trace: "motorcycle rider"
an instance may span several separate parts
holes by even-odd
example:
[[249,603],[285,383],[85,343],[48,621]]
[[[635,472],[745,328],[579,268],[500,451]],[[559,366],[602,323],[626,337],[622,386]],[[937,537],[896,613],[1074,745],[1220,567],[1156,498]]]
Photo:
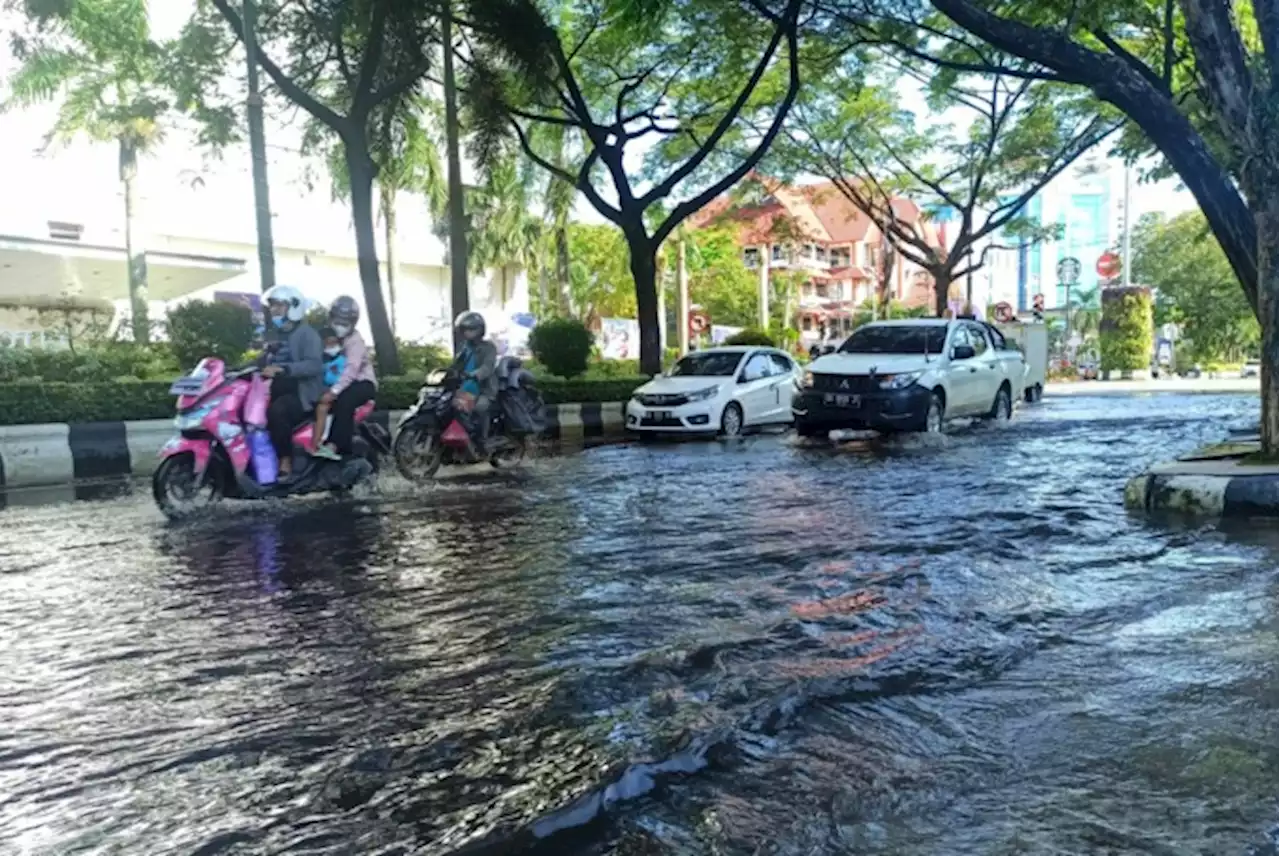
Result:
[[292,435],[296,427],[315,406],[323,391],[324,360],[322,339],[319,334],[305,319],[306,299],[298,289],[288,285],[277,285],[264,295],[268,310],[268,336],[273,338],[267,353],[267,362],[261,375],[272,380],[267,417],[269,435],[279,461],[279,472],[282,479],[292,476],[293,452]]
[[355,412],[358,408],[375,398],[377,386],[371,355],[361,335],[355,328],[360,316],[359,304],[351,296],[339,296],[329,309],[329,326],[342,342],[342,353],[346,363],[339,377],[323,394],[320,400],[321,405],[329,407],[333,420],[330,427],[328,444],[320,444],[317,439],[313,456],[336,460],[352,452]]
[[496,375],[497,349],[492,342],[484,338],[486,327],[483,317],[478,312],[469,311],[459,314],[453,326],[462,344],[449,371],[462,380],[457,399],[462,406],[458,409],[470,413],[472,424],[472,436],[483,452],[488,450],[491,409],[498,394],[498,380]]

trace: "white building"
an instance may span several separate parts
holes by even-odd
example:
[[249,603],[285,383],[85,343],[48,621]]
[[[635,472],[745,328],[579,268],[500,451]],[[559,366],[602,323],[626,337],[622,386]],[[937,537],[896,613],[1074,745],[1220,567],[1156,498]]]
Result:
[[[124,209],[115,144],[82,141],[40,152],[44,135],[54,122],[54,106],[0,115],[0,186],[4,189],[0,215],[0,297],[75,295],[111,299],[126,314],[128,291],[123,229]],[[139,239],[147,254],[152,317],[159,318],[170,303],[222,293],[260,293],[250,161],[246,145],[229,147],[218,160],[192,145],[190,135],[180,128],[169,133],[163,145],[138,163],[143,227]],[[363,302],[349,207],[331,196],[329,179],[320,160],[295,151],[296,130],[268,125],[269,175],[277,283],[294,284],[315,300],[326,303],[343,293]],[[387,299],[386,246],[379,227],[378,246],[384,292],[399,339],[446,342],[450,325],[449,274],[441,241],[433,233],[424,200],[407,193],[398,200],[398,272],[394,305]],[[512,314],[528,310],[528,288],[523,272],[509,270],[503,275],[471,276],[471,307],[485,314],[493,330],[505,329]],[[0,330],[0,337],[20,339],[23,331]],[[361,326],[368,336],[367,312]]]

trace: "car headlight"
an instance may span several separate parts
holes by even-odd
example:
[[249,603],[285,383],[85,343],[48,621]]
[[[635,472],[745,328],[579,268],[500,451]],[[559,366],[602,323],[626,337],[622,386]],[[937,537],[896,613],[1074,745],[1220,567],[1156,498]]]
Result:
[[803,389],[812,389],[814,385],[814,375],[812,371],[805,370],[799,382],[800,387]]
[[883,390],[893,390],[906,388],[915,383],[923,373],[923,371],[915,371],[883,376],[878,379],[879,388]]
[[703,401],[714,397],[719,394],[720,386],[712,386],[703,389],[694,391],[686,394],[686,397],[689,402]]

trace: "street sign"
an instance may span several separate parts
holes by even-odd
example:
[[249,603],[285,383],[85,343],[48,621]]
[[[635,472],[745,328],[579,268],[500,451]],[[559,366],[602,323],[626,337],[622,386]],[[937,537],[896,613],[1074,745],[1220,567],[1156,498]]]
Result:
[[1080,262],[1077,258],[1071,257],[1067,257],[1060,260],[1057,265],[1056,270],[1059,283],[1065,285],[1073,285],[1078,283],[1082,267]]
[[689,320],[689,329],[692,334],[697,335],[705,332],[710,326],[710,319],[706,314],[694,311],[690,313]]
[[1002,301],[996,304],[993,311],[995,320],[1000,323],[1007,323],[1013,320],[1014,314],[1012,306],[1007,302]]
[[1122,260],[1118,255],[1109,251],[1107,251],[1100,255],[1096,263],[1096,270],[1100,277],[1108,279],[1112,279],[1118,276],[1122,270]]

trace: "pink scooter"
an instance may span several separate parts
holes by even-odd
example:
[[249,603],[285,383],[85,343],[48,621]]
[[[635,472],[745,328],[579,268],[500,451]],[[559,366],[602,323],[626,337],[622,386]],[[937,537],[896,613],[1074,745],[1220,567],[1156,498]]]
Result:
[[353,455],[339,462],[310,457],[314,417],[310,416],[294,430],[294,475],[285,481],[278,478],[278,464],[266,434],[266,415],[270,385],[255,366],[230,370],[218,358],[204,358],[191,374],[174,382],[169,391],[177,397],[176,435],[160,451],[161,462],[153,476],[153,494],[161,510],[170,517],[184,516],[226,498],[265,499],[325,491],[344,492],[377,472],[379,456],[389,450],[387,431],[368,419],[375,407],[372,401],[360,407],[355,414],[357,430],[353,443]]

